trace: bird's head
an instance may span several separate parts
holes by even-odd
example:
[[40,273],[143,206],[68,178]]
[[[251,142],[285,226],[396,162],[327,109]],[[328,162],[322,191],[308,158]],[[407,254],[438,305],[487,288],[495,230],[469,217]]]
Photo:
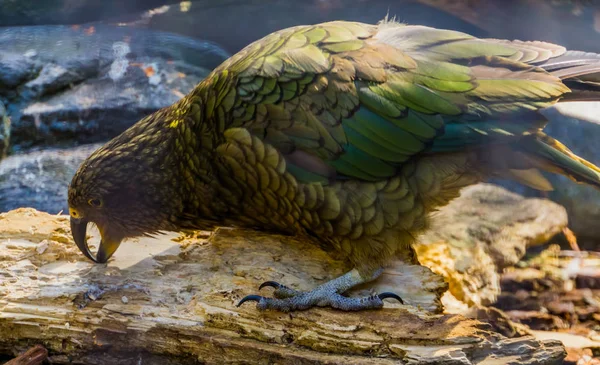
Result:
[[[159,137],[155,134],[147,136],[149,140],[137,139],[123,143],[127,136],[122,136],[93,153],[80,167],[70,183],[68,194],[68,199],[71,229],[75,243],[85,256],[98,263],[104,263],[112,256],[124,239],[153,234],[174,228],[171,219],[177,207],[178,201],[172,188],[175,177],[173,165],[160,154],[168,154],[165,150],[166,141],[151,141]],[[95,256],[91,253],[87,241],[87,227],[91,222],[98,227],[101,237],[100,245]]]

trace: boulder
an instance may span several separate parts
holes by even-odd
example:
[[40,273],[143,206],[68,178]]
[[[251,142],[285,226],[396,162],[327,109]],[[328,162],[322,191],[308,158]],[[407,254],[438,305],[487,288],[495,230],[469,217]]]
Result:
[[[41,213],[31,209],[21,209],[0,215],[0,275],[4,278],[0,283],[0,354],[15,356],[37,343],[43,343],[48,350],[48,362],[56,364],[68,364],[74,361],[97,364],[193,364],[199,361],[208,364],[237,363],[322,364],[342,363],[351,364],[437,363],[466,364],[560,364],[566,353],[559,341],[539,341],[530,336],[509,339],[493,331],[489,325],[457,315],[431,313],[422,299],[438,297],[437,289],[441,284],[429,270],[400,263],[384,273],[383,281],[395,280],[407,304],[386,303],[385,309],[350,313],[323,308],[285,314],[271,311],[259,312],[251,303],[236,308],[236,303],[246,294],[257,293],[260,282],[269,279],[284,282],[298,289],[308,289],[344,272],[348,265],[332,258],[314,244],[302,239],[245,230],[229,229],[181,235],[173,234],[125,242],[108,264],[97,265],[84,258],[70,239],[67,216]],[[377,290],[383,290],[379,279],[371,286]],[[92,233],[92,242],[97,241],[97,235]]]
[[41,66],[37,64],[24,55],[6,52],[2,52],[0,55],[0,90],[6,93],[12,88],[16,87],[27,80],[35,77]]
[[190,91],[215,67],[230,55],[214,44],[170,33],[97,24],[82,26],[39,26],[6,28],[0,29],[0,48],[4,51],[0,57],[0,95],[5,101],[12,123],[13,150],[21,150],[30,146],[99,142],[113,137],[146,115],[174,103]]
[[460,301],[469,305],[486,305],[494,303],[500,291],[500,274],[504,268],[514,265],[524,256],[528,247],[545,243],[568,225],[566,210],[557,204],[545,199],[525,198],[500,187],[489,184],[478,184],[463,189],[460,196],[434,215],[430,229],[419,238],[419,243],[416,248],[420,262],[445,278],[449,284],[451,294]]
[[33,151],[9,156],[0,163],[0,211],[7,211],[24,206],[33,207],[47,212],[56,213],[63,211],[68,211],[67,200],[67,189],[72,177],[81,163],[100,145],[93,144],[67,149],[53,149]]

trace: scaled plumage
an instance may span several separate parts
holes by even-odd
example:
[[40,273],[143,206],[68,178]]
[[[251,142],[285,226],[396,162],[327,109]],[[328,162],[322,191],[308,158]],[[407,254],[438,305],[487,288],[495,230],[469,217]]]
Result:
[[[147,117],[94,153],[81,165],[68,190],[73,233],[76,243],[89,258],[105,263],[124,238],[184,228],[210,228],[220,225],[254,227],[287,233],[309,235],[347,255],[357,269],[308,293],[298,293],[282,286],[277,291],[282,300],[257,297],[259,307],[286,310],[304,309],[314,305],[329,305],[346,310],[380,307],[382,298],[372,297],[360,304],[340,295],[352,286],[376,278],[389,260],[398,257],[417,263],[411,245],[419,232],[426,228],[429,214],[458,195],[461,188],[493,176],[509,177],[541,190],[552,189],[538,169],[566,175],[577,181],[600,186],[600,170],[541,132],[547,121],[538,111],[562,100],[599,100],[597,77],[600,67],[600,55],[570,51],[549,43],[480,39],[458,32],[384,21],[377,26],[350,22],[335,22],[284,29],[253,43],[223,63],[182,100]],[[84,239],[87,222],[97,223],[103,237],[96,259],[90,252]]]

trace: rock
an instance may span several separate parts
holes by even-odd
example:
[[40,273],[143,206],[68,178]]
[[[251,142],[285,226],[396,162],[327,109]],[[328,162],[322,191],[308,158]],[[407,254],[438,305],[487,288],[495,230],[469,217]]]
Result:
[[600,355],[600,347],[596,343],[600,338],[596,332],[600,318],[600,301],[598,301],[600,290],[587,288],[575,288],[580,279],[580,274],[597,270],[600,264],[600,259],[596,253],[581,251],[561,251],[558,245],[553,244],[537,255],[528,255],[527,259],[520,262],[518,267],[508,269],[503,274],[501,280],[503,290],[494,306],[503,311],[513,324],[516,322],[529,328],[528,332],[537,334],[537,330],[561,332],[555,335],[544,331],[546,338],[554,338],[563,341],[572,358],[582,353],[573,349],[593,348],[592,355]]
[[0,55],[0,91],[4,90],[4,92],[21,84],[26,80],[33,78],[35,74],[39,71],[40,66],[28,58],[23,55],[3,51]]
[[[85,259],[70,239],[67,216],[50,215],[30,209],[21,209],[0,215],[0,276],[4,278],[0,283],[0,354],[16,355],[18,349],[42,340],[48,350],[50,363],[70,363],[74,358],[84,363],[105,364],[127,364],[133,361],[148,364],[193,364],[200,360],[206,364],[275,362],[283,364],[388,364],[399,363],[560,364],[566,353],[558,341],[538,341],[529,336],[510,339],[492,331],[488,325],[458,315],[434,314],[411,305],[418,296],[405,296],[408,306],[389,302],[383,310],[346,313],[326,308],[321,308],[287,314],[257,311],[253,305],[234,306],[244,295],[257,292],[258,284],[267,279],[285,282],[298,289],[308,289],[348,270],[346,264],[332,258],[314,244],[297,238],[247,230],[226,229],[185,235],[171,234],[125,242],[108,265],[96,265]],[[426,288],[435,280],[432,274],[392,267],[392,278],[415,282]],[[45,239],[49,247],[39,255],[37,248]],[[92,233],[92,243],[98,240],[97,234]],[[380,290],[378,280],[372,286]]]
[[37,145],[54,145],[60,143],[86,143],[104,141],[116,135],[143,117],[160,108],[173,104],[190,91],[216,66],[230,55],[214,44],[168,33],[97,24],[81,26],[44,26],[5,28],[0,29],[0,48],[4,50],[0,61],[0,95],[4,95],[8,112],[12,119],[12,141],[15,151]]
[[471,305],[493,303],[500,291],[498,272],[507,267],[516,264],[523,256],[527,247],[544,243],[562,230],[568,224],[565,209],[550,201],[541,199],[527,199],[496,186],[488,184],[479,184],[464,189],[460,196],[434,216],[430,229],[419,239],[420,243],[416,247],[420,262],[446,278],[450,286],[450,292],[459,300]]
[[519,270],[508,271],[503,274],[500,282],[501,288],[503,292],[511,292],[515,293],[519,291],[526,291],[530,292],[535,291],[542,291],[559,288],[562,286],[562,282],[548,275],[547,273],[535,268],[524,268]]
[[523,325],[517,322],[513,322],[507,314],[496,308],[492,307],[485,307],[478,306],[470,308],[463,313],[466,317],[476,319],[491,325],[495,332],[501,333],[503,335],[510,338],[530,335],[530,330]]
[[97,60],[74,60],[73,62],[69,62],[63,66],[58,64],[50,63],[45,63],[36,78],[29,81],[22,86],[19,92],[24,99],[33,99],[65,88],[91,77],[97,76],[99,67]]
[[541,340],[557,340],[562,342],[566,347],[571,348],[580,348],[578,349],[587,348],[593,349],[596,348],[600,348],[600,341],[594,341],[586,337],[562,332],[536,331],[532,331],[535,337]]
[[544,313],[537,311],[515,311],[506,312],[511,321],[523,324],[533,330],[537,330],[548,331],[566,328],[568,327],[560,317],[546,313]]
[[[142,62],[140,67],[126,65],[127,71],[115,81],[108,78],[95,78],[39,101],[29,103],[19,111],[19,117],[14,119],[12,136],[13,143],[19,143],[21,148],[33,145],[50,145],[67,142],[88,143],[105,141],[119,134],[140,119],[163,107],[173,104],[189,91],[202,79],[198,76],[188,75],[180,77],[176,67],[162,61]],[[159,73],[162,80],[159,85],[152,85],[151,80],[143,71],[147,66]]]
[[6,211],[23,206],[28,206],[56,214],[61,210],[68,211],[67,200],[67,189],[72,177],[79,166],[99,145],[85,145],[78,148],[45,150],[13,155],[0,162],[0,211]]
[[564,360],[564,365],[578,365],[582,363],[586,365],[600,365],[600,360],[592,359],[593,353],[591,349],[566,348],[567,356]]
[[512,310],[527,311],[547,311],[540,302],[539,298],[531,295],[525,291],[520,291],[515,293],[502,293],[497,296],[497,300],[493,304],[493,306],[503,311],[507,312]]

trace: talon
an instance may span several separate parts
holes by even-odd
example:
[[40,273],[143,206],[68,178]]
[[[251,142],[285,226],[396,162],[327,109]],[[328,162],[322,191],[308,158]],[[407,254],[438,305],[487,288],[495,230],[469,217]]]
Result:
[[248,295],[240,300],[240,302],[235,306],[239,307],[244,303],[248,301],[251,301],[260,302],[264,297],[257,295]]
[[276,289],[283,287],[284,286],[274,281],[265,281],[267,282],[263,282],[259,287],[259,291],[260,290],[265,287],[272,287]]
[[383,300],[388,298],[392,298],[397,300],[402,304],[404,304],[404,302],[397,294],[389,292],[385,292],[378,295],[379,299]]

